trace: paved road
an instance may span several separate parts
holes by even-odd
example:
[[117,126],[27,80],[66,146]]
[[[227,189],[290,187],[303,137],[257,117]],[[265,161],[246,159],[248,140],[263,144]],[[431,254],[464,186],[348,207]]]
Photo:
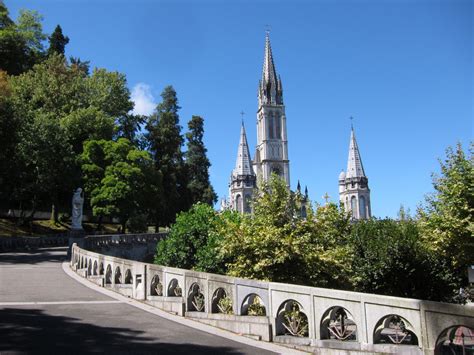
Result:
[[95,352],[119,354],[272,354],[270,352],[206,333],[162,318],[111,298],[86,287],[66,275],[60,264],[65,260],[66,248],[48,248],[29,253],[12,253],[0,254],[0,354],[15,353],[82,354],[88,352]]

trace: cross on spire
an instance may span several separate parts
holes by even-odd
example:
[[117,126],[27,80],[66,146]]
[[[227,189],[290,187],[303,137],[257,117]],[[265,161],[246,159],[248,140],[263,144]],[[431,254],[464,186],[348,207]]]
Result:
[[240,112],[242,122],[243,124],[245,112],[243,110]]
[[351,122],[351,129],[353,129],[353,120],[354,120],[353,116],[349,116],[351,117],[349,118]]
[[325,199],[325,204],[327,205],[329,201],[330,197],[327,192],[326,192],[324,196],[323,197],[324,201]]
[[265,27],[265,31],[267,35],[269,34],[271,30],[271,26],[268,24],[266,24]]

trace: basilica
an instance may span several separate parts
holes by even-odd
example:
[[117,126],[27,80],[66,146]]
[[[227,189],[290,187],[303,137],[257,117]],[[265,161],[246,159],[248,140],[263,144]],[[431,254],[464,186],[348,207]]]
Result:
[[[277,74],[272,53],[269,35],[267,32],[266,36],[262,76],[258,86],[257,135],[257,143],[254,157],[252,161],[243,121],[242,123],[236,163],[231,175],[229,186],[229,200],[223,203],[223,207],[228,208],[244,213],[250,213],[252,197],[257,187],[257,180],[268,181],[272,173],[278,174],[290,188],[290,175],[286,118],[283,97],[283,90],[281,78]],[[350,139],[347,171],[342,171],[339,176],[339,200],[344,209],[351,212],[353,219],[366,219],[371,217],[370,192],[368,185],[368,179],[365,174],[355,136],[354,130],[352,127]],[[299,181],[297,193],[301,193]],[[306,189],[304,198],[308,198]]]

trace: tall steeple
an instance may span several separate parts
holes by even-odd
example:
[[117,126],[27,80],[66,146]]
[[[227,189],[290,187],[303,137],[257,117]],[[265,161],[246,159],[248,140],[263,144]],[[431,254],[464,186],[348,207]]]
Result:
[[268,181],[272,173],[278,174],[290,187],[287,131],[285,109],[283,102],[283,92],[281,80],[276,71],[268,31],[265,38],[265,47],[262,74],[258,89],[257,132],[257,143],[256,152],[253,163],[257,177],[265,181]]
[[236,163],[231,175],[229,187],[229,197],[230,199],[229,204],[232,209],[244,213],[251,213],[251,202],[254,190],[256,186],[256,176],[253,170],[244,124],[242,120],[239,145],[238,147]]
[[266,34],[265,45],[264,60],[262,73],[262,77],[259,84],[259,101],[263,104],[283,104],[282,89],[281,80],[279,76],[277,76],[272,53],[269,35],[268,31]]
[[347,172],[342,171],[339,176],[339,187],[340,203],[346,211],[350,211],[352,215],[353,219],[366,219],[371,218],[371,213],[370,190],[368,186],[368,178],[366,177],[361,158],[353,127],[351,127],[351,132],[347,165]]

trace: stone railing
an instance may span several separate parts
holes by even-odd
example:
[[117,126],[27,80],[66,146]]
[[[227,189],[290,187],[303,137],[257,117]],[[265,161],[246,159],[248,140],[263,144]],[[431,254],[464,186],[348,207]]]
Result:
[[[337,349],[356,354],[360,352],[426,354],[441,353],[443,346],[461,346],[459,334],[474,331],[474,305],[465,306],[378,295],[244,279],[168,267],[117,258],[82,249],[74,245],[72,251],[71,266],[77,273],[102,286],[170,312],[238,333],[264,340],[290,344],[305,349],[323,351],[329,349]],[[474,346],[473,338],[462,337],[465,345]]]
[[144,261],[146,258],[154,255],[156,251],[156,246],[159,241],[167,236],[167,233],[149,233],[147,234],[125,234],[103,235],[96,235],[86,236],[83,243],[84,249],[91,250],[110,256],[120,257],[138,261]]
[[0,238],[0,252],[5,252],[17,250],[27,250],[46,247],[67,246],[68,244],[68,234],[58,234],[54,235],[29,237],[28,236],[16,237],[8,237]]

